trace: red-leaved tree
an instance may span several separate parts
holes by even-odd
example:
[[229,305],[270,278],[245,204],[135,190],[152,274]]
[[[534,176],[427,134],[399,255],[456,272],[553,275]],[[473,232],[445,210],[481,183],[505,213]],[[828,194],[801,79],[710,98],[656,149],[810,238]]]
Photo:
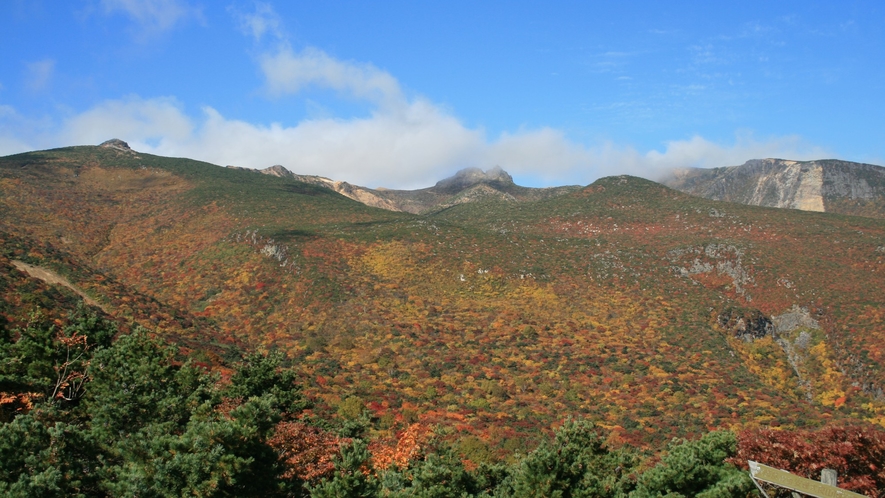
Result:
[[829,426],[816,431],[782,431],[763,429],[742,431],[738,436],[738,454],[728,461],[743,468],[748,468],[747,461],[751,460],[819,481],[822,469],[829,468],[838,471],[838,487],[873,497],[885,497],[885,431],[868,426]]

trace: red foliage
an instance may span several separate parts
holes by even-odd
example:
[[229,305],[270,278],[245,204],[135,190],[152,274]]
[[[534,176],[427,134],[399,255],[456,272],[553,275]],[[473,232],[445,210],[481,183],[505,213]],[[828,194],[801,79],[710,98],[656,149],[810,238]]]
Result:
[[728,460],[733,464],[747,468],[747,460],[752,460],[811,479],[819,480],[822,468],[831,468],[838,472],[839,487],[873,497],[880,496],[877,491],[885,488],[885,431],[869,427],[850,426],[846,427],[830,426],[817,431],[780,431],[764,429],[743,431],[738,437],[738,455]]
[[287,478],[296,477],[300,479],[309,481],[318,479],[328,475],[334,470],[333,458],[339,451],[340,445],[347,440],[312,426],[307,425],[300,422],[281,422],[276,428],[274,435],[268,442],[271,446],[277,450],[287,469],[283,476]]

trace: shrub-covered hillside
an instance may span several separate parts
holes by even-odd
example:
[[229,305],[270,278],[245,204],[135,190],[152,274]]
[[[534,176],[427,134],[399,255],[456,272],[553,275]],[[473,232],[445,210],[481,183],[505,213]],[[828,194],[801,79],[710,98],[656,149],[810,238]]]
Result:
[[130,334],[118,334],[116,326],[82,306],[66,320],[54,321],[34,315],[25,328],[0,331],[0,491],[6,496],[489,496],[512,497],[557,496],[745,496],[756,491],[746,472],[738,468],[749,459],[766,461],[809,475],[825,466],[837,468],[848,488],[874,496],[885,482],[885,473],[877,467],[885,456],[885,432],[868,427],[834,428],[810,435],[786,432],[712,432],[694,440],[675,440],[659,454],[638,451],[630,446],[611,447],[605,431],[584,420],[568,419],[532,452],[501,463],[475,464],[422,424],[415,424],[392,441],[365,441],[366,426],[319,419],[312,415],[282,354],[249,354],[233,366],[232,375],[220,377],[189,361],[178,361],[176,350],[138,328]]
[[367,441],[391,441],[415,424],[438,428],[437,437],[473,465],[507,462],[542,445],[568,417],[593,423],[611,446],[656,452],[675,437],[694,439],[715,430],[812,430],[829,425],[885,424],[883,385],[885,222],[874,219],[745,206],[697,199],[635,177],[610,177],[567,195],[519,204],[493,200],[458,205],[430,215],[413,215],[370,208],[323,188],[259,173],[100,147],[75,147],[0,158],[0,310],[11,329],[27,326],[28,314],[41,308],[50,321],[66,316],[50,307],[89,297],[128,334],[137,325],[180,349],[179,355],[226,378],[243,355],[261,350],[283,355],[282,367],[293,375],[314,419],[362,430]]

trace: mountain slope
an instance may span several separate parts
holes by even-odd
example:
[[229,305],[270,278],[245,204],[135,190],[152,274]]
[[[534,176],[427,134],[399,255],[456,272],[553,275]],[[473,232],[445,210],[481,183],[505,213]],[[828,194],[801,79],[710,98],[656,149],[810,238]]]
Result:
[[[503,203],[498,193],[423,215],[372,208],[321,187],[282,177],[105,147],[76,147],[0,157],[0,231],[8,235],[3,243],[6,258],[53,269],[99,302],[111,301],[149,321],[157,311],[139,311],[153,302],[177,311],[170,319],[191,318],[178,329],[157,321],[158,333],[214,344],[285,351],[322,416],[345,416],[365,408],[376,431],[394,430],[414,420],[442,424],[450,438],[466,438],[496,454],[522,450],[544,429],[569,415],[589,418],[608,428],[622,441],[651,446],[718,427],[819,425],[829,420],[885,423],[885,313],[885,221],[713,202],[634,177],[611,177],[555,197]],[[469,177],[440,182],[429,195],[458,195],[479,187],[514,195],[503,179],[489,179],[476,183]],[[8,315],[30,302],[15,289],[5,301]],[[28,282],[10,263],[3,268],[15,282]]]
[[687,193],[711,199],[754,205],[885,218],[885,168],[874,165],[835,160],[823,160],[799,162],[780,159],[749,160],[745,165],[710,169],[693,168],[677,170],[664,184]]

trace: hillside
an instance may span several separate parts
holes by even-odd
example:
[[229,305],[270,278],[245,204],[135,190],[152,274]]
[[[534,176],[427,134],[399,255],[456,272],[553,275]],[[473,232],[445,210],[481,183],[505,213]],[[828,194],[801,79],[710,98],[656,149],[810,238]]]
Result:
[[750,160],[744,165],[710,169],[690,168],[677,170],[663,183],[678,190],[705,198],[752,205],[846,214],[881,218],[885,217],[885,167],[837,160],[795,161],[779,159]]
[[[166,158],[110,146],[55,149],[0,158],[0,275],[5,283],[0,313],[19,324],[27,310],[77,298],[70,288],[46,284],[17,269],[14,260],[53,270],[117,316],[132,317],[173,341],[206,347],[208,359],[223,357],[241,348],[284,351],[321,417],[348,418],[367,410],[377,436],[415,421],[442,425],[447,437],[487,454],[504,455],[532,447],[539,436],[567,416],[586,417],[611,430],[615,441],[657,448],[674,436],[701,434],[714,428],[818,426],[831,421],[866,421],[885,425],[883,385],[885,222],[877,219],[721,203],[690,196],[636,177],[611,177],[558,195],[515,202],[497,193],[422,215],[373,208],[296,177],[267,175],[184,159]],[[495,171],[465,173],[421,193],[440,199],[484,186],[518,197],[519,189]]]

